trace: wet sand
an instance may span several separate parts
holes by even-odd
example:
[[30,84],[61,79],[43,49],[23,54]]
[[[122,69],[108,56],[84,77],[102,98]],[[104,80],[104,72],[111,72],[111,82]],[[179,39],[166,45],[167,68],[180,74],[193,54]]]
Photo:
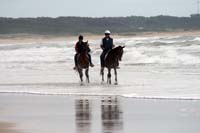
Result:
[[[11,123],[17,123],[15,128],[17,132],[30,133],[161,133],[199,133],[200,129],[200,100],[176,100],[142,99],[126,98],[114,96],[78,96],[56,95],[41,95],[19,94],[0,94],[0,108],[1,110],[0,121],[4,122],[5,121]],[[0,123],[0,133],[10,133],[14,132],[12,124]]]
[[0,122],[0,133],[16,133],[18,132],[14,129],[15,127],[15,125],[10,123],[4,122]]

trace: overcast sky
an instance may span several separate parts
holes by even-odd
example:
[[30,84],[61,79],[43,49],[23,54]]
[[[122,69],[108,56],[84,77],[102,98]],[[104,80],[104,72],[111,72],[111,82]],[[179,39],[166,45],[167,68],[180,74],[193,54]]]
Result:
[[139,16],[154,16],[159,15],[184,16],[189,16],[190,14],[197,13],[197,0],[0,0],[0,17],[39,17],[43,16],[47,17],[70,16],[94,17],[122,16],[132,16],[130,15]]

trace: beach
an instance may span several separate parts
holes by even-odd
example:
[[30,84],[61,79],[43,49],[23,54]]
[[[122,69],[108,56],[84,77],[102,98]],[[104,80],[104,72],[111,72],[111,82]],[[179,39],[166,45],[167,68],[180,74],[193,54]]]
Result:
[[[78,38],[78,34],[77,36],[73,35],[61,35],[57,36],[53,35],[47,35],[29,34],[1,34],[0,37],[0,46],[1,44],[10,43],[15,43],[19,44],[24,43],[29,43],[27,44],[34,42],[40,43],[49,42],[53,42],[71,41],[76,41]],[[157,32],[138,32],[123,34],[112,34],[112,36],[114,39],[127,38],[131,38],[136,37],[134,38],[141,37],[153,37],[158,36],[162,37],[173,36],[178,36],[176,35],[183,36],[196,36],[200,34],[200,31],[198,30],[190,30],[186,31],[182,30],[175,30],[175,31]],[[84,34],[84,39],[89,41],[92,40],[101,40],[104,36],[103,32],[102,35],[96,34],[86,33],[82,33],[83,36]]]
[[141,133],[153,133],[158,132],[169,133],[198,133],[200,129],[199,123],[200,119],[200,100],[166,100],[144,99],[138,99],[126,98],[115,96],[53,96],[18,94],[1,94],[0,106],[1,110],[0,121],[8,123],[14,123],[15,126],[8,126],[6,131],[4,127],[0,126],[1,133],[41,133],[56,133],[54,132],[64,133],[68,132],[73,133],[108,133],[106,132],[115,133],[130,133],[134,132]]
[[[103,36],[85,36],[85,41],[88,40],[91,50],[92,59],[95,67],[89,69],[90,83],[86,83],[85,78],[83,83],[81,83],[77,72],[73,70],[74,64],[74,45],[77,40],[77,36],[59,37],[51,37],[23,35],[0,37],[0,122],[0,133],[64,133],[68,132],[73,133],[157,133],[161,132],[168,133],[198,133],[200,129],[200,86],[200,53],[200,33],[195,32],[173,33],[147,33],[142,35],[124,36],[113,35],[115,45],[125,46],[124,52],[118,73],[118,85],[114,85],[114,75],[112,70],[112,84],[110,85],[101,81],[99,57],[102,51],[99,46]],[[105,70],[105,80],[107,74],[107,70]]]

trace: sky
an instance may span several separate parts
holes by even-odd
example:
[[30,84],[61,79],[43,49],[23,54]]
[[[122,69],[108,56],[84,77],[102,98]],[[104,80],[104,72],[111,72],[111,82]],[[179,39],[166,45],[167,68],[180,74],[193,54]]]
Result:
[[102,17],[135,16],[145,16],[147,17],[152,16],[163,15],[178,16],[182,17],[183,16],[190,16],[190,14],[197,13],[197,0],[0,0],[0,17],[12,17],[16,18],[21,17],[50,17],[69,16],[92,17]]

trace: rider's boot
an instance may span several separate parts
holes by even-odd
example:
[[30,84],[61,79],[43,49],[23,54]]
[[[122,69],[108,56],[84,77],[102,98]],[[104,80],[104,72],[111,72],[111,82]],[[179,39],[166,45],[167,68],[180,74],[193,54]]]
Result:
[[77,65],[76,64],[73,68],[75,71],[77,69]]
[[93,67],[94,67],[94,65],[91,61],[90,66]]

